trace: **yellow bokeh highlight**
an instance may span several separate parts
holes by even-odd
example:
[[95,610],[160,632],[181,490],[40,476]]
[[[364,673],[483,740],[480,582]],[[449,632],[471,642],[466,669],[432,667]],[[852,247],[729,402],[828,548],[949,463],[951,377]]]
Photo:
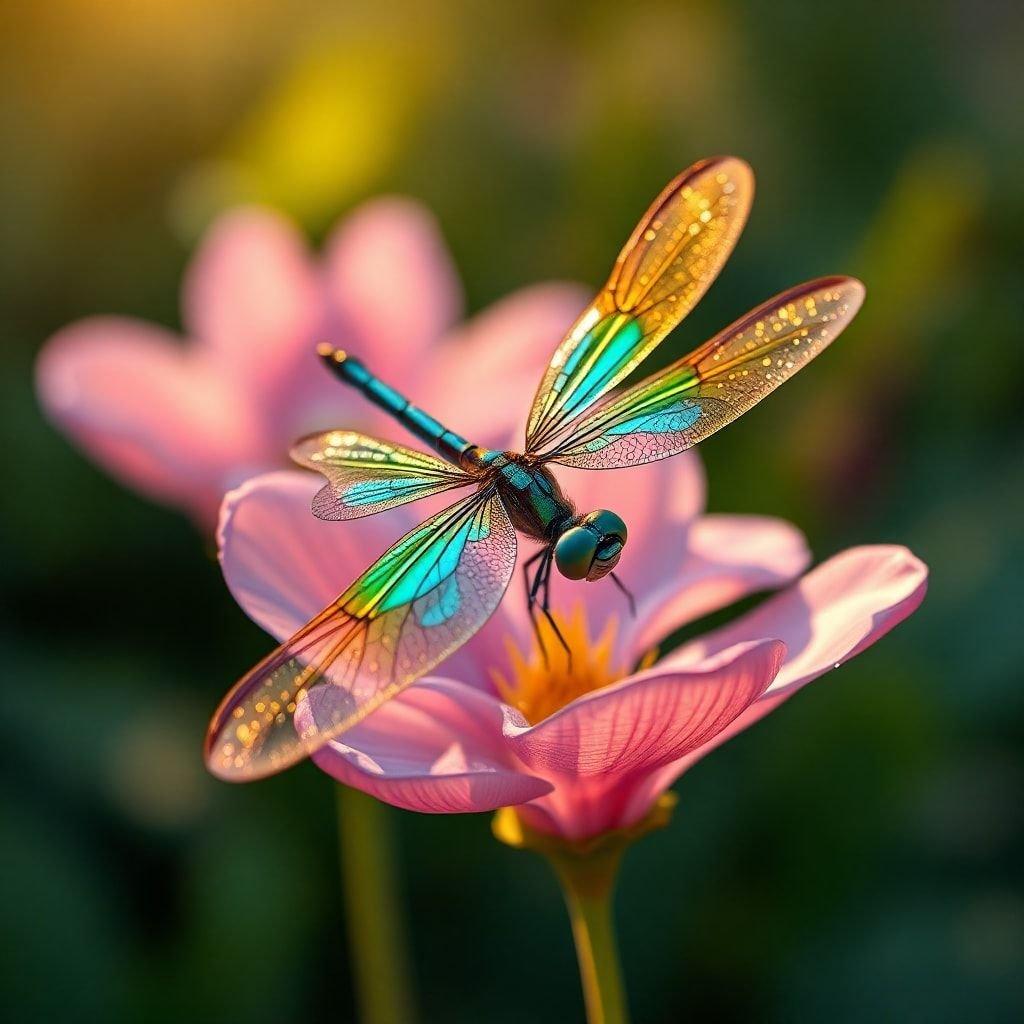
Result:
[[240,120],[218,154],[195,165],[182,179],[174,203],[174,217],[183,236],[194,238],[219,211],[240,203],[260,202],[280,209],[311,229],[327,227],[351,202],[376,188],[414,134],[417,116],[434,96],[446,65],[432,44],[414,43],[409,35],[391,38],[379,35],[341,34],[298,51]]

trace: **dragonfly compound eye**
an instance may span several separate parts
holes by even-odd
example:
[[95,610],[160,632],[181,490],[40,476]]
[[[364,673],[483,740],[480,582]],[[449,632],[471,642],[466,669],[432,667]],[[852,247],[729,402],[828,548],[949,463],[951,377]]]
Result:
[[570,579],[577,580],[586,579],[594,561],[600,539],[596,533],[582,526],[575,526],[561,534],[555,545],[555,562],[561,574]]
[[620,541],[620,545],[624,545],[627,539],[628,534],[626,525],[619,515],[609,510],[601,509],[587,514],[582,520],[580,525],[593,530],[599,534],[604,541],[615,537]]
[[623,547],[623,542],[617,537],[612,536],[603,540],[599,544],[587,576],[588,581],[594,581],[602,578],[612,571],[618,563]]
[[555,546],[555,560],[560,572],[568,578],[594,581],[607,575],[617,564],[627,537],[627,529],[621,518],[609,510],[596,510],[583,517],[578,524],[561,535]]

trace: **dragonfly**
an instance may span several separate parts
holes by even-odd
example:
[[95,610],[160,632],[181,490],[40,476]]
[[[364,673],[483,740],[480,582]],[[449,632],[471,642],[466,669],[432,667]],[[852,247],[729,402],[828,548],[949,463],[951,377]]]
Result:
[[204,750],[210,771],[227,780],[250,780],[281,771],[330,742],[440,663],[479,630],[498,607],[516,570],[518,535],[542,545],[521,566],[531,616],[548,616],[552,569],[571,580],[596,581],[613,574],[627,543],[627,523],[609,509],[579,512],[559,485],[553,466],[609,471],[646,464],[684,452],[733,421],[811,361],[846,327],[863,302],[864,287],[854,278],[833,275],[802,284],[771,298],[665,369],[629,386],[622,384],[693,308],[716,278],[737,242],[753,201],[753,171],[734,156],[701,160],[675,177],[655,199],[623,247],[605,284],[556,348],[532,401],[523,452],[490,450],[465,439],[419,408],[344,350],[323,343],[317,351],[332,373],[396,419],[432,453],[344,429],[323,431],[298,441],[290,454],[298,464],[321,473],[327,482],[313,499],[312,512],[324,520],[351,520],[459,488],[469,492],[404,535],[327,607],[238,681],[214,713]]

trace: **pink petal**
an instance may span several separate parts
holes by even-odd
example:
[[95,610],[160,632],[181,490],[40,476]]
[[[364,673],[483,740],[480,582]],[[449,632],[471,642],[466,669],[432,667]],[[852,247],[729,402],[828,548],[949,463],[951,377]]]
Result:
[[684,625],[753,593],[782,586],[801,574],[811,559],[803,534],[784,520],[755,516],[705,515],[694,520],[686,533],[685,556],[678,568],[666,565],[674,577],[655,579],[642,599],[628,659],[635,661],[647,650]]
[[190,353],[170,332],[127,318],[96,317],[73,324],[52,336],[37,361],[37,387],[41,404],[52,419],[112,475],[152,498],[188,507],[202,520],[211,521],[224,491],[231,485],[231,472],[247,464],[259,466],[266,457],[259,432],[232,387],[201,354]]
[[709,743],[661,771],[661,775],[648,781],[655,796],[707,753],[769,714],[801,687],[868,648],[915,611],[926,595],[928,568],[903,546],[878,545],[848,549],[814,569],[798,583],[740,619],[677,650],[659,666],[679,670],[698,665],[736,643],[752,641],[756,637],[775,636],[786,642],[788,654],[775,680],[763,696]]
[[518,613],[525,603],[519,574],[513,576],[513,580],[501,604],[484,626],[460,648],[450,655],[443,664],[445,675],[491,692],[496,692],[493,670],[505,668],[508,658],[508,643],[513,642],[521,651],[533,640],[525,616]]
[[[370,201],[355,211],[332,236],[326,247],[326,284],[330,301],[354,336],[350,339],[339,339],[340,346],[349,347],[380,377],[418,399],[409,383],[417,377],[429,350],[460,316],[462,304],[460,284],[435,221],[425,208],[409,199],[387,198]],[[434,415],[443,415],[444,409],[432,411]]]
[[255,389],[254,400],[263,392],[275,392],[283,377],[291,381],[297,360],[308,363],[307,371],[316,367],[312,354],[314,336],[323,319],[323,302],[314,266],[303,239],[292,224],[274,211],[256,208],[243,208],[224,215],[213,224],[188,268],[183,287],[183,318],[191,334],[218,356],[235,385],[241,390]]
[[310,510],[313,495],[322,487],[322,480],[315,475],[282,470],[254,478],[225,497],[218,530],[219,558],[228,587],[247,615],[280,641],[287,638],[325,607],[412,525],[414,512],[405,507],[355,522],[324,522],[314,517]]
[[[425,679],[410,687],[337,740],[313,754],[315,763],[334,778],[395,806],[426,813],[460,813],[488,811],[534,799],[550,791],[552,784],[526,773],[509,752],[502,736],[503,708],[496,699],[466,685],[446,679]],[[302,728],[302,709],[295,715]]]
[[850,548],[812,570],[795,585],[773,597],[747,615],[683,647],[668,657],[662,664],[674,668],[690,668],[738,643],[769,637],[779,638],[787,645],[788,657],[768,693],[772,694],[796,689],[869,647],[920,606],[927,587],[927,567],[906,548],[892,544]]
[[750,516],[701,516],[688,523],[681,518],[689,508],[672,509],[672,495],[654,495],[664,502],[665,515],[633,515],[643,525],[638,538],[639,551],[633,549],[634,536],[631,531],[622,564],[629,563],[617,573],[634,592],[639,610],[634,618],[625,599],[609,580],[583,585],[558,578],[552,585],[555,606],[568,618],[575,604],[584,603],[592,637],[600,635],[610,617],[616,621],[615,658],[625,670],[666,637],[685,624],[759,590],[774,589],[789,582],[805,568],[810,556],[801,532],[782,520]]
[[712,739],[767,689],[785,656],[784,644],[773,640],[738,646],[697,672],[668,672],[658,667],[578,699],[533,727],[521,727],[509,721],[505,731],[517,756],[532,770],[576,777],[618,775],[647,771],[680,757]]
[[661,790],[650,783],[661,776],[668,765],[710,741],[748,708],[768,686],[785,654],[782,643],[770,642],[741,646],[698,673],[664,673],[656,669],[576,701],[531,729],[520,725],[516,713],[507,708],[505,732],[515,753],[531,769],[554,783],[554,791],[519,808],[521,818],[536,829],[579,840],[634,824],[646,814]]
[[429,410],[457,432],[482,446],[522,450],[526,418],[541,376],[552,354],[590,296],[579,285],[551,283],[524,288],[495,303],[444,340],[426,366],[422,401]]

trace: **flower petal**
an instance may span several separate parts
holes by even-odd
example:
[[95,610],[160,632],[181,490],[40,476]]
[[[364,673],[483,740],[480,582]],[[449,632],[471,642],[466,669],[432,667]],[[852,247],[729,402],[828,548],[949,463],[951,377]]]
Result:
[[786,642],[788,654],[776,678],[765,694],[716,737],[649,780],[651,799],[666,788],[702,757],[769,714],[803,686],[871,646],[916,610],[926,595],[928,568],[904,546],[880,545],[848,549],[819,566],[794,585],[740,619],[675,651],[660,664],[676,669],[698,666],[705,659],[715,659],[724,647],[756,637],[775,636]]
[[[429,348],[450,328],[462,311],[461,287],[435,220],[427,210],[416,202],[396,197],[372,200],[352,213],[330,239],[325,250],[326,284],[331,302],[353,334],[352,341],[341,340],[391,385],[404,389],[417,374]],[[432,410],[435,416],[445,411]]]
[[768,695],[794,690],[866,649],[912,613],[923,600],[927,585],[927,567],[904,546],[878,545],[848,549],[814,569],[793,586],[771,598],[745,616],[679,649],[663,661],[663,667],[690,668],[738,643],[768,637],[780,638],[787,646],[788,655]]
[[532,770],[576,777],[621,775],[647,771],[680,757],[712,739],[764,692],[775,677],[785,655],[785,645],[778,641],[771,640],[737,646],[697,671],[665,671],[659,667],[579,698],[535,726],[520,726],[511,718],[506,723],[506,734],[517,756]]
[[226,496],[222,508],[218,534],[219,555],[225,579],[234,597],[251,618],[280,641],[286,639],[330,603],[392,543],[413,524],[412,513],[404,507],[351,523],[323,522],[310,512],[311,501],[323,481],[309,473],[282,471],[253,478]]
[[528,767],[555,784],[552,792],[517,809],[520,816],[529,826],[576,841],[633,825],[645,815],[663,788],[652,784],[664,774],[666,768],[708,742],[751,706],[771,681],[786,652],[781,642],[740,645],[697,673],[664,673],[656,669],[578,700],[532,729],[521,724],[518,714],[507,708],[505,731],[514,752]]
[[[419,681],[344,734],[342,739],[331,742],[312,755],[316,764],[334,778],[395,806],[426,813],[459,813],[489,811],[540,797],[551,790],[551,784],[524,771],[507,750],[502,733],[503,707],[496,699],[472,687],[451,680],[431,678]],[[302,708],[296,714],[297,726],[302,729]]]
[[39,400],[50,417],[106,470],[130,486],[155,499],[189,507],[198,518],[211,523],[223,492],[230,486],[229,471],[247,463],[258,464],[264,455],[247,410],[227,381],[199,354],[189,352],[172,333],[128,318],[95,317],[68,326],[49,339],[36,365]]
[[281,380],[291,378],[297,360],[316,368],[312,353],[313,337],[323,319],[323,301],[311,256],[301,235],[289,221],[273,211],[254,207],[238,209],[222,216],[211,226],[187,271],[183,288],[183,319],[190,333],[220,358],[233,379],[251,385],[258,394],[275,392]]
[[532,628],[525,610],[526,600],[521,582],[522,572],[516,574],[501,603],[488,621],[461,647],[450,655],[443,665],[446,675],[491,692],[496,692],[493,670],[507,669],[509,643],[515,646],[521,651],[529,650],[533,642]]
[[783,520],[766,517],[735,515],[705,515],[694,520],[686,533],[684,561],[677,568],[668,564],[642,597],[629,658],[631,664],[661,640],[684,625],[758,591],[777,588],[793,580],[808,566],[810,555],[804,536],[796,527]]
[[504,449],[522,450],[527,414],[539,381],[552,353],[589,298],[582,286],[551,282],[524,288],[492,305],[446,338],[425,367],[423,402],[432,413],[446,421],[451,407],[451,428],[479,445]]

